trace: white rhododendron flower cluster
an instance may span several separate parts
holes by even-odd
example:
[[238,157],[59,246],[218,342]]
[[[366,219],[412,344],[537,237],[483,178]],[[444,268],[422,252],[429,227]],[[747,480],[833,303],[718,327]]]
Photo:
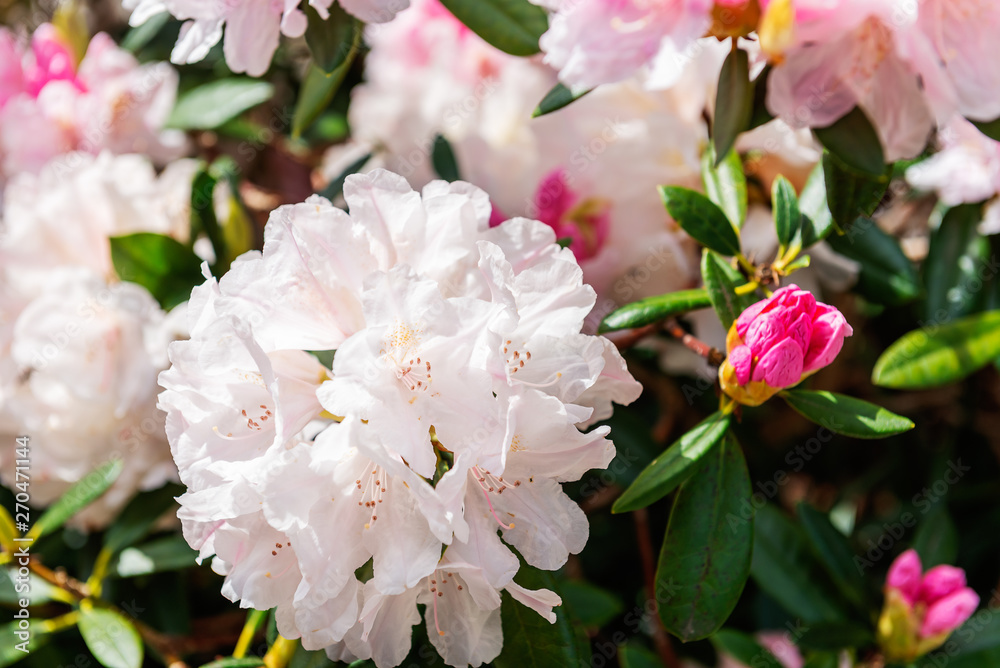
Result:
[[[282,36],[301,37],[307,29],[307,16],[300,6],[299,0],[232,0],[218,1],[196,0],[123,0],[123,7],[133,11],[130,21],[133,26],[141,25],[155,15],[165,11],[184,22],[171,56],[173,62],[179,64],[195,63],[204,59],[212,47],[222,39],[225,27],[224,51],[227,64],[234,72],[245,72],[253,76],[262,76],[267,70]],[[365,22],[382,23],[389,21],[409,4],[409,0],[309,0],[308,5],[326,21],[335,2],[347,12]]]
[[152,489],[177,476],[164,435],[164,415],[156,409],[157,375],[166,365],[166,346],[174,335],[177,316],[167,316],[144,287],[116,279],[110,256],[108,237],[142,231],[185,235],[192,163],[176,162],[158,178],[148,160],[139,156],[88,155],[77,152],[48,164],[39,175],[21,174],[6,189],[0,232],[0,435],[2,439],[0,481],[13,486],[15,436],[31,434],[32,504],[48,505],[95,467],[115,457],[124,459],[124,470],[109,492],[72,519],[79,527],[94,528],[107,525],[137,490]]
[[[319,196],[274,211],[265,229],[264,251],[242,255],[227,275],[196,288],[189,306],[190,340],[171,344],[171,368],[160,376],[168,437],[187,493],[180,498],[184,536],[226,577],[222,593],[246,607],[276,610],[279,633],[338,659],[372,658],[380,668],[398,665],[408,653],[420,603],[432,642],[449,666],[479,665],[496,657],[502,646],[500,611],[502,591],[552,621],[560,598],[548,590],[528,591],[514,581],[520,554],[529,565],[553,571],[585,546],[588,520],[559,484],[608,465],[616,453],[605,428],[579,430],[611,415],[611,402],[631,403],[641,392],[614,346],[604,338],[581,334],[582,322],[596,301],[570,249],[560,249],[550,226],[519,217],[490,228],[491,205],[485,193],[465,183],[431,182],[418,194],[398,174],[377,170],[348,178],[344,189],[349,215]],[[335,351],[331,369],[307,351]]]

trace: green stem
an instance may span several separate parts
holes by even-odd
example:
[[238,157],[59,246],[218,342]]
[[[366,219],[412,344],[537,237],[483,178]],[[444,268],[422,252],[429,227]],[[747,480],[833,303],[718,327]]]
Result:
[[266,619],[267,613],[268,612],[252,609],[247,616],[246,622],[241,632],[235,649],[232,656],[235,658],[244,658],[253,639]]
[[298,644],[296,640],[289,640],[279,635],[263,659],[266,668],[286,668],[288,665],[297,648]]

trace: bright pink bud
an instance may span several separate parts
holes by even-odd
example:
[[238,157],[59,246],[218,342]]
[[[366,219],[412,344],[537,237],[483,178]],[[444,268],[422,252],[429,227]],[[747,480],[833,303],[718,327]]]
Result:
[[917,552],[913,549],[909,549],[896,558],[889,568],[886,580],[886,588],[897,589],[911,605],[916,601],[921,586],[922,564]]
[[930,637],[945,633],[949,633],[960,626],[971,616],[978,606],[980,597],[970,588],[962,588],[929,605],[920,630],[921,637]]
[[50,24],[42,24],[36,30],[32,39],[32,50],[35,60],[34,67],[26,71],[26,85],[29,93],[35,96],[51,81],[69,81],[80,90],[84,90],[83,84],[77,80],[75,59],[71,47],[63,41],[57,29]]
[[735,368],[737,382],[744,386],[750,379],[753,355],[751,349],[744,344],[733,349],[729,354],[728,361]]
[[964,570],[950,565],[939,565],[927,571],[923,578],[918,595],[919,599],[929,604],[933,603],[965,587],[966,583],[966,578]]

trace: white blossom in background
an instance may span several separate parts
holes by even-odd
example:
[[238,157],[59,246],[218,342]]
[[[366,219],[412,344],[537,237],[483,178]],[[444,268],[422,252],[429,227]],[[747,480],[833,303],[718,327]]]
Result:
[[706,49],[684,72],[681,84],[671,91],[650,93],[635,80],[601,87],[559,112],[533,119],[531,113],[557,80],[555,72],[537,60],[513,57],[496,50],[462,25],[436,0],[417,0],[392,23],[369,30],[365,82],[354,89],[350,113],[353,142],[330,150],[323,173],[330,179],[370,150],[375,154],[371,164],[381,165],[420,185],[434,178],[430,157],[434,135],[443,134],[455,151],[462,178],[486,190],[494,206],[494,222],[513,216],[527,216],[552,226],[559,238],[569,237],[586,279],[599,293],[598,312],[602,315],[615,306],[645,296],[691,286],[697,279],[697,258],[694,250],[666,214],[655,187],[661,183],[700,187],[699,155],[708,138],[702,114],[714,86],[725,50]]
[[176,71],[166,63],[140,65],[130,53],[118,47],[106,33],[95,34],[78,65],[68,41],[51,24],[43,24],[33,33],[30,45],[24,44],[5,28],[0,28],[0,183],[20,172],[35,172],[55,157],[75,150],[96,154],[106,150],[119,154],[144,154],[160,164],[182,156],[187,146],[183,131],[162,129],[174,105],[178,80]]
[[[198,62],[206,57],[212,47],[222,39],[226,64],[235,72],[245,72],[252,76],[262,76],[269,67],[282,35],[301,38],[307,27],[307,15],[299,8],[300,0],[235,0],[219,1],[197,0],[122,0],[123,7],[132,11],[130,22],[133,26],[141,25],[153,16],[165,11],[185,22],[171,55],[172,63],[183,64]],[[328,18],[331,6],[336,2],[346,11],[361,20],[370,23],[385,23],[409,5],[409,0],[309,0],[309,4],[324,20]]]
[[[241,256],[226,276],[195,289],[188,311],[191,339],[170,346],[171,367],[160,376],[168,437],[187,493],[179,499],[185,538],[226,577],[222,593],[246,607],[277,608],[278,631],[312,649],[327,648],[331,657],[373,658],[380,668],[398,665],[408,652],[421,603],[431,640],[449,666],[479,665],[496,657],[503,645],[499,611],[502,590],[554,621],[555,593],[522,589],[513,579],[519,563],[509,544],[536,568],[557,569],[587,542],[588,520],[559,484],[608,465],[615,454],[605,426],[583,433],[580,428],[611,415],[611,402],[630,403],[642,391],[609,341],[580,333],[595,299],[571,251],[555,245],[555,232],[541,222],[518,218],[490,228],[491,206],[485,193],[465,183],[431,182],[418,194],[397,174],[379,170],[349,177],[344,187],[349,214],[319,196],[274,211],[265,230],[265,250]],[[337,351],[328,370],[306,351]],[[370,562],[369,578],[356,576]]]
[[180,307],[167,316],[143,286],[119,281],[111,265],[108,237],[142,231],[161,233],[185,240],[193,162],[177,162],[158,178],[145,157],[77,154],[63,156],[44,167],[38,175],[23,173],[8,183],[0,227],[0,434],[3,438],[0,460],[5,463],[0,481],[13,485],[14,436],[30,435],[32,455],[32,503],[43,506],[52,502],[95,467],[116,456],[125,460],[122,474],[109,491],[72,520],[76,525],[87,529],[105,527],[136,491],[153,489],[177,477],[164,434],[164,416],[156,407],[157,375],[166,365],[167,344],[181,334]]

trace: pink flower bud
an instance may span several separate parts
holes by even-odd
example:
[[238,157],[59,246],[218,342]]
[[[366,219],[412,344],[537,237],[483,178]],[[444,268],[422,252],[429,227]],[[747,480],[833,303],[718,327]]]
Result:
[[774,292],[772,296],[748,307],[735,321],[727,338],[728,358],[720,369],[720,381],[725,392],[743,405],[758,405],[780,390],[797,384],[804,378],[830,363],[842,348],[844,338],[854,333],[843,315],[834,307],[816,302],[812,294],[791,284]]
[[928,608],[921,626],[920,633],[925,638],[951,632],[960,626],[971,616],[978,606],[980,597],[970,588],[962,588],[931,604]]
[[966,581],[964,570],[950,565],[941,565],[931,569],[924,575],[918,595],[919,599],[927,603],[931,604],[965,587]]
[[83,90],[83,85],[76,78],[76,62],[71,47],[64,41],[57,28],[49,24],[42,24],[36,30],[32,39],[32,50],[34,57],[34,66],[26,72],[27,91],[36,96],[51,81],[69,81],[79,90]]
[[886,581],[886,589],[897,589],[911,606],[916,600],[921,587],[922,567],[921,560],[915,550],[909,549],[896,558],[889,568]]

